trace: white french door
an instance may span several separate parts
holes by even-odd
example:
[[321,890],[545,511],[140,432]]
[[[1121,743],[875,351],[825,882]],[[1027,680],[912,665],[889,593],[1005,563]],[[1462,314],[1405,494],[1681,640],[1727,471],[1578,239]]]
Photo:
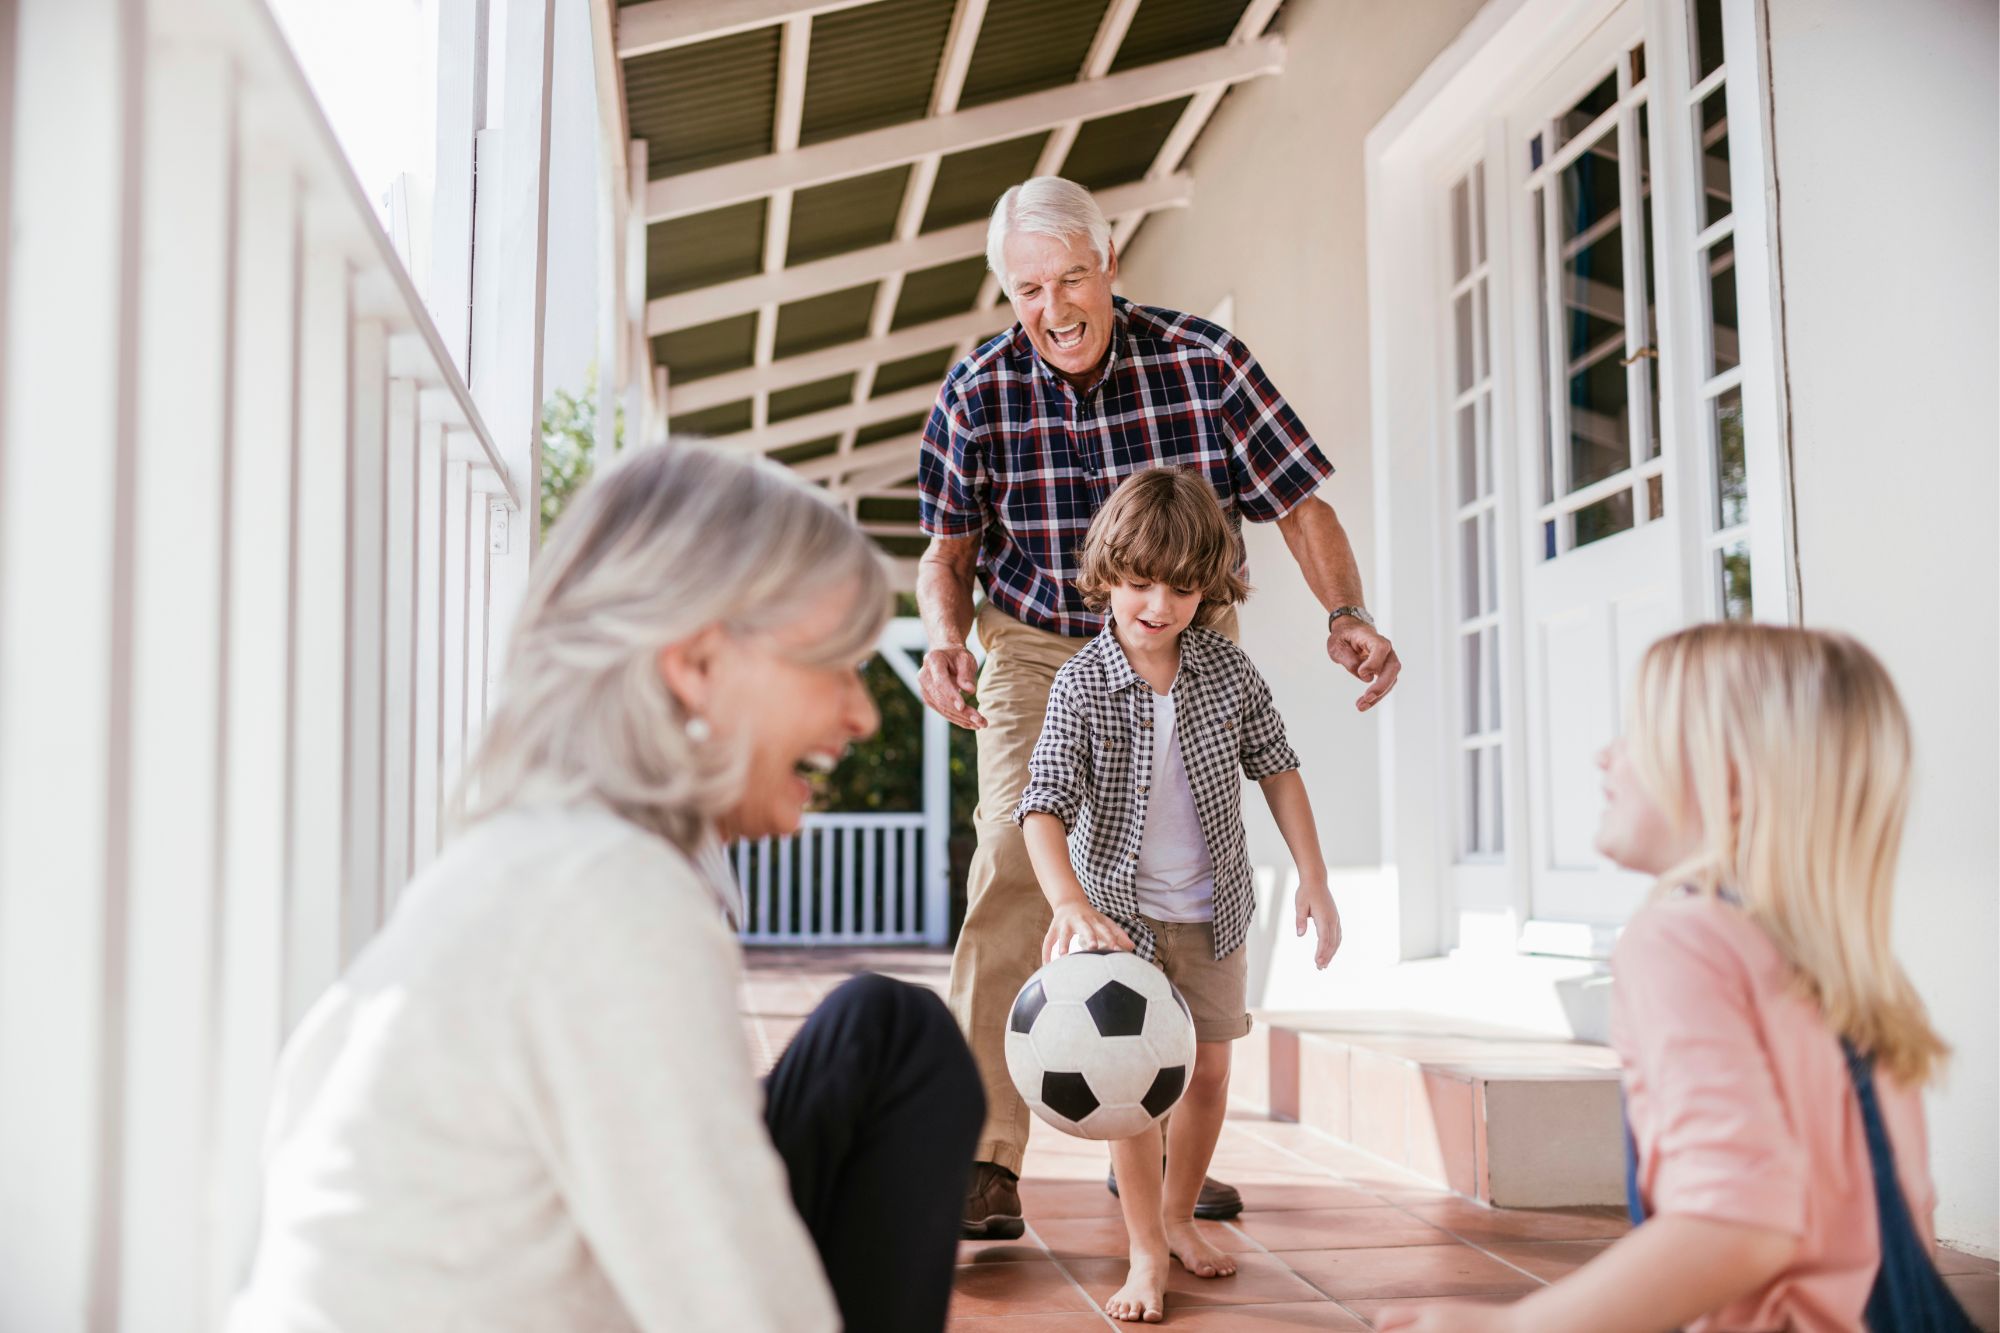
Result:
[[1637,3],[1621,6],[1507,117],[1507,142],[1516,162],[1517,261],[1520,329],[1515,366],[1520,449],[1516,501],[1523,516],[1521,643],[1527,697],[1530,918],[1611,926],[1628,916],[1646,886],[1641,878],[1613,868],[1592,846],[1601,800],[1594,756],[1619,731],[1624,696],[1644,648],[1683,621],[1681,525],[1666,509],[1669,446],[1662,431],[1659,318],[1651,228],[1650,116],[1642,14]]

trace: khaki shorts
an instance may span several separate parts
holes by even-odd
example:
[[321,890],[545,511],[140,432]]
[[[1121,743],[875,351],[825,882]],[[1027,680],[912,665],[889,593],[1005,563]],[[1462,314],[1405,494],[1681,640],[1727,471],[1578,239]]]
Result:
[[1158,964],[1185,999],[1193,1017],[1198,1042],[1225,1042],[1242,1038],[1250,1032],[1251,1021],[1247,1011],[1247,947],[1239,947],[1220,961],[1213,956],[1213,931],[1212,922],[1161,922],[1142,915],[1140,919],[1154,934]]

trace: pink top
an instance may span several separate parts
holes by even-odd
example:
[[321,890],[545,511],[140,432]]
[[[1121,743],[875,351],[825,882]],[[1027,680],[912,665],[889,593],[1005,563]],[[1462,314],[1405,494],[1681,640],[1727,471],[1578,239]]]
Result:
[[[1788,1329],[1811,1333],[1857,1330],[1879,1262],[1879,1240],[1870,1163],[1858,1105],[1838,1038],[1827,1029],[1816,1007],[1788,988],[1788,968],[1770,940],[1745,912],[1725,902],[1690,895],[1659,901],[1636,914],[1613,953],[1612,1041],[1624,1064],[1627,1112],[1636,1142],[1639,1186],[1652,1212],[1685,1214],[1782,1231],[1802,1240],[1789,1268],[1765,1291],[1689,1324],[1689,1333]],[[1929,1175],[1925,1125],[1919,1095],[1877,1073],[1876,1085],[1903,1187],[1921,1236],[1929,1242],[1935,1198]]]

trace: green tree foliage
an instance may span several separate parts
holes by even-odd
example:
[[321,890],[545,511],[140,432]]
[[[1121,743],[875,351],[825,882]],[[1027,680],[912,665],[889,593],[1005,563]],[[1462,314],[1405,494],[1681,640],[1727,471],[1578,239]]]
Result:
[[[593,471],[596,436],[596,373],[594,367],[583,391],[578,395],[559,389],[544,402],[541,425],[542,481],[540,500],[540,523],[544,538],[575,493],[587,482]],[[620,406],[614,428],[621,448],[624,441],[625,430],[624,413]]]

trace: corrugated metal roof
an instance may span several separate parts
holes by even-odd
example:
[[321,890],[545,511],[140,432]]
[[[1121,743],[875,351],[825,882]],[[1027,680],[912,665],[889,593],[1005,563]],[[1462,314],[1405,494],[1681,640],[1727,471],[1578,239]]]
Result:
[[768,200],[760,199],[651,225],[647,235],[647,294],[649,299],[756,274],[760,269]]
[[780,28],[774,26],[630,59],[624,65],[628,125],[631,138],[648,142],[650,179],[769,153],[773,139]]
[[960,107],[974,106],[1073,82],[1079,73],[1109,0],[990,0],[960,99]]
[[1089,189],[1100,190],[1142,179],[1190,99],[1181,98],[1084,123],[1062,169],[1062,174]]
[[768,420],[773,423],[846,404],[852,400],[855,376],[850,373],[774,392],[769,397]]
[[903,166],[800,190],[794,197],[786,263],[793,266],[849,250],[883,243],[893,238],[896,220],[907,185],[910,168]]
[[970,310],[986,270],[984,257],[974,257],[907,274],[892,321],[892,330]]
[[813,23],[801,134],[802,145],[925,117],[956,0],[878,0],[874,3],[819,16]]
[[1111,66],[1112,73],[1225,45],[1249,0],[1143,0]]
[[861,427],[857,430],[855,441],[857,447],[904,435],[912,434],[922,430],[927,420],[927,414],[919,413]]
[[925,232],[988,217],[999,195],[1031,174],[1049,134],[1044,132],[943,156],[922,225]]
[[670,421],[670,429],[675,435],[718,436],[749,429],[752,423],[752,405],[748,399],[677,417]]
[[754,362],[756,315],[751,313],[658,336],[653,339],[654,360],[669,367],[670,382],[684,382],[749,366]]
[[836,434],[773,452],[767,456],[777,462],[790,465],[829,455],[837,450],[840,437]]
[[947,346],[915,356],[882,364],[877,370],[871,396],[877,397],[926,384],[939,385],[952,363],[952,347]]
[[780,306],[773,356],[781,358],[866,336],[878,283],[862,285]]

